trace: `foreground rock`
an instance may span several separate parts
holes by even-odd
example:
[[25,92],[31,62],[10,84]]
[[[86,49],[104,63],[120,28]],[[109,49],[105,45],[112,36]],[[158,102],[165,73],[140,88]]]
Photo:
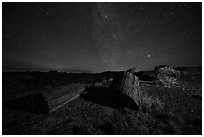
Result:
[[125,71],[125,72],[114,79],[110,86],[110,88],[111,88],[120,92],[127,95],[128,96],[138,105],[139,105],[140,98],[141,94],[141,91],[139,89],[139,81],[138,77],[134,75],[134,74],[129,71]]
[[65,104],[75,98],[81,93],[85,90],[85,88],[84,84],[77,83],[75,84],[71,84],[64,86],[60,87],[60,88],[55,90],[51,92],[48,92],[43,94],[48,104],[49,108],[49,112],[52,112],[63,106]]
[[27,111],[33,113],[39,114],[46,113],[50,113],[56,110],[64,105],[76,97],[82,92],[84,91],[85,87],[83,84],[68,84],[70,85],[65,85],[63,86],[50,89],[36,93],[31,94],[27,96],[26,96],[16,99],[3,103],[8,107],[22,110]]
[[166,65],[162,65],[164,66],[159,66],[155,67],[154,71],[157,79],[163,84],[165,85],[169,85],[168,86],[177,84],[177,81],[180,77],[180,72],[174,69],[172,69],[174,68]]

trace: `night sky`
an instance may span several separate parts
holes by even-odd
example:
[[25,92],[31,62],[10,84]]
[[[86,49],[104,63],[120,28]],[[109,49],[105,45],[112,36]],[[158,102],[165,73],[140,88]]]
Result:
[[2,19],[2,60],[3,71],[50,71],[50,70],[78,72],[98,72],[110,70],[124,70],[135,67],[139,68],[143,70],[152,69],[157,65],[186,66],[195,67],[202,66],[202,3],[111,3],[19,3],[7,3],[3,2],[2,7],[3,14]]

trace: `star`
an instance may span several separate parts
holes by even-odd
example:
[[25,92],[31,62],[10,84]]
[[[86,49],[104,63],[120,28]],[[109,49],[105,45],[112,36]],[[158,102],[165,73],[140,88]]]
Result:
[[49,14],[49,12],[46,12],[47,17]]
[[147,58],[150,58],[152,56],[149,54],[147,54]]

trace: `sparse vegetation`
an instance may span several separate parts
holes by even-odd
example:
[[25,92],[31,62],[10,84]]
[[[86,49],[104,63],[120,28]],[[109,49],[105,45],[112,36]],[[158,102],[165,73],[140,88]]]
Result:
[[[78,134],[82,135],[87,134],[96,135],[123,134],[172,134],[202,134],[202,106],[201,73],[192,72],[185,69],[186,76],[181,75],[181,79],[178,86],[171,87],[167,88],[159,84],[157,80],[153,79],[152,71],[147,73],[144,72],[145,75],[139,75],[140,77],[145,76],[144,80],[139,78],[139,90],[142,91],[136,104],[140,109],[133,109],[134,103],[129,103],[134,101],[128,96],[108,88],[112,80],[107,80],[116,78],[123,73],[121,72],[106,72],[99,74],[77,74],[55,73],[30,73],[3,73],[3,89],[2,130],[3,134]],[[86,85],[86,97],[80,96],[76,98],[59,109],[49,114],[38,114],[25,110],[17,108],[12,108],[4,105],[4,101],[18,99],[22,100],[21,96],[25,96],[37,91],[48,91],[45,93],[53,93],[54,98],[59,98],[66,93],[68,98],[76,95],[78,92],[68,86],[72,82],[74,86],[77,83]],[[99,87],[94,86],[95,79],[105,79]],[[20,107],[25,107],[25,103],[20,103]],[[188,81],[193,77],[194,81]],[[185,86],[185,90],[181,89]],[[53,86],[53,80],[55,84]]]
[[153,115],[157,114],[155,115],[161,115],[165,114],[165,104],[161,102],[158,98],[153,98],[152,96],[148,97],[149,96],[145,95],[141,97],[140,101],[140,105],[141,109],[145,112],[155,114]]

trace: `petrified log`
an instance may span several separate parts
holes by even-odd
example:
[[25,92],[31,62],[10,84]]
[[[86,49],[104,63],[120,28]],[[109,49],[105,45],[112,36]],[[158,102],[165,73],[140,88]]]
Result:
[[83,84],[68,84],[70,85],[65,85],[57,88],[51,89],[45,90],[47,91],[42,91],[37,93],[33,93],[27,96],[22,97],[17,99],[6,102],[4,104],[9,107],[38,114],[45,113],[49,113],[54,111],[61,107],[68,102],[79,95],[80,93],[84,91],[85,87]]
[[134,74],[129,71],[126,71],[120,75],[116,76],[110,86],[111,89],[117,90],[117,91],[127,95],[128,95],[138,106],[140,101],[141,91],[139,89],[139,81],[138,77],[134,75]]
[[45,97],[45,98],[48,103],[49,108],[49,112],[52,112],[63,106],[65,104],[71,100],[76,97],[85,90],[85,85],[83,84],[77,83],[79,84],[71,84],[64,86],[58,88],[60,89],[57,89],[51,92],[47,92],[43,94]]

